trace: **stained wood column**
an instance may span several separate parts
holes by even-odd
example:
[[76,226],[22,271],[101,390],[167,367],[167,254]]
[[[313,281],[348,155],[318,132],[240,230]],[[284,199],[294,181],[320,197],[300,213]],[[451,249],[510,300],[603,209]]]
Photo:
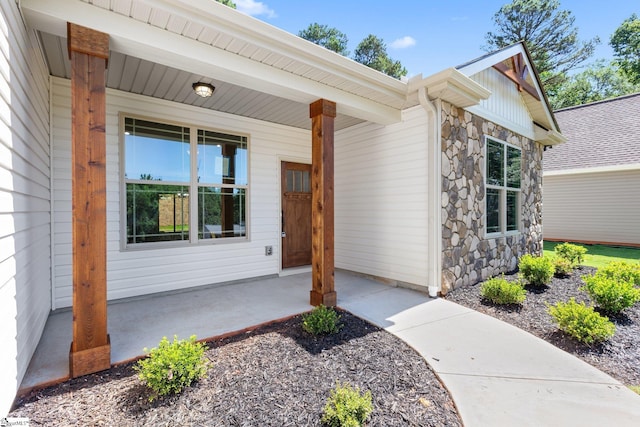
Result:
[[323,305],[332,307],[336,305],[336,293],[334,287],[334,119],[336,115],[336,103],[321,98],[310,105],[310,116],[312,120],[312,172],[311,176],[312,190],[312,288],[310,296],[310,301],[313,306]]
[[73,318],[73,340],[71,344],[69,364],[71,378],[110,368],[110,341],[107,332],[106,275],[106,140],[105,136],[106,104],[105,93],[106,69],[109,52],[109,35],[69,23],[67,23],[68,47],[71,63],[72,129],[72,174]]

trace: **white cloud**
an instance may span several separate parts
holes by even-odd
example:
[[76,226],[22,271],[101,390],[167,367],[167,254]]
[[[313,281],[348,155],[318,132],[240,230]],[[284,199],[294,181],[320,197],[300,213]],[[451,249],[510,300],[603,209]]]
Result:
[[233,0],[237,7],[237,10],[248,15],[253,16],[257,16],[264,15],[269,18],[273,18],[277,16],[274,10],[270,8],[264,3],[259,1],[251,0]]
[[410,47],[415,45],[416,41],[413,37],[409,36],[406,36],[401,38],[397,39],[390,43],[390,47],[396,49],[402,49]]

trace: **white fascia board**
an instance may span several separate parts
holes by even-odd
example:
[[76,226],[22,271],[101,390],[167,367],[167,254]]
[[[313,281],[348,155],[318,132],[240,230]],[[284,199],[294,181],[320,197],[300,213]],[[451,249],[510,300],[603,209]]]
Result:
[[562,135],[561,133],[554,130],[545,130],[536,126],[535,131],[534,140],[546,146],[551,146],[561,144],[567,141],[567,138]]
[[385,125],[401,122],[401,111],[366,98],[299,76],[272,67],[200,42],[82,2],[63,0],[53,2],[49,0],[22,0],[23,13],[32,27],[66,38],[66,25],[67,21],[103,32],[110,35],[110,49],[121,53],[227,82],[294,101],[308,104],[322,97],[337,103],[337,112],[361,119]]
[[543,177],[561,176],[596,173],[619,172],[636,171],[640,171],[640,163],[635,163],[631,164],[617,165],[586,168],[567,169],[563,170],[543,171]]
[[487,56],[477,61],[458,68],[459,71],[468,76],[476,74],[498,63],[506,60],[522,52],[524,58],[526,55],[524,49],[519,43],[501,51],[491,54],[487,54]]
[[[430,97],[442,99],[446,101],[451,102],[460,107],[467,107],[478,104],[481,100],[486,99],[491,95],[490,91],[464,74],[452,67],[420,80],[415,78],[409,81],[409,93],[418,90],[419,87],[426,87]],[[462,98],[464,105],[459,105]]]
[[359,84],[381,93],[404,100],[407,94],[407,84],[401,81],[357,62],[267,23],[244,14],[212,0],[145,0],[151,6],[157,5],[161,8],[207,27],[214,23],[216,29],[236,38],[243,40],[255,45],[295,59],[317,69],[322,70],[343,78],[355,81]]

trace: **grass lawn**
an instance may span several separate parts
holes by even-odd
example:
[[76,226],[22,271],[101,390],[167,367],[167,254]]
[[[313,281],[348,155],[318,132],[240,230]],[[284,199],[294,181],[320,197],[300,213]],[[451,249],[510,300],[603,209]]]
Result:
[[[598,268],[603,266],[612,261],[640,262],[640,248],[619,247],[600,245],[594,245],[576,244],[578,245],[587,248],[587,252],[583,265]],[[551,258],[555,257],[554,250],[556,245],[560,244],[562,242],[550,242],[544,241],[544,245],[543,247],[545,256],[551,257]]]

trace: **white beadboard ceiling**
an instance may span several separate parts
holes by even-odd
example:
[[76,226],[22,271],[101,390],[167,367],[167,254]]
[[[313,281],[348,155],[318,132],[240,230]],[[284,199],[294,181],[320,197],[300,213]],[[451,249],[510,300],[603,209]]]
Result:
[[[409,96],[406,84],[306,41],[298,37],[210,0],[55,0],[20,0],[27,25],[38,31],[51,75],[69,78],[70,72],[66,43],[66,21],[72,22],[110,34],[110,52],[107,86],[112,88],[306,129],[310,129],[309,104],[319,98],[326,98],[337,102],[336,129],[342,129],[368,120],[385,124],[399,122],[401,110],[417,104],[417,97]],[[197,81],[212,83],[217,88],[212,98],[202,99],[193,94],[191,84]]]
[[[129,92],[238,115],[310,130],[309,105],[264,93],[196,74],[111,51],[107,71],[107,87]],[[67,52],[67,39],[41,32],[40,39],[51,76],[70,79],[70,63]],[[196,95],[192,88],[192,84],[199,81],[213,84],[216,88],[212,97],[204,98]],[[336,130],[347,128],[364,121],[344,114],[338,114],[335,121]]]

